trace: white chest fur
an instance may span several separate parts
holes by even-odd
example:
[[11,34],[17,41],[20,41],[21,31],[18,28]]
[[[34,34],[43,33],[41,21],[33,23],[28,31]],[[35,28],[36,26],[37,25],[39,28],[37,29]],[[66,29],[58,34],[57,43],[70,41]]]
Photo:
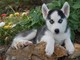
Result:
[[61,34],[53,35],[53,37],[55,41],[55,43],[60,44],[62,44],[66,38],[67,38],[66,33]]
[[46,35],[47,35],[53,38],[54,39],[56,44],[62,44],[66,38],[70,37],[70,29],[67,29],[69,30],[65,33],[56,34],[52,34],[50,31],[46,31],[45,34]]

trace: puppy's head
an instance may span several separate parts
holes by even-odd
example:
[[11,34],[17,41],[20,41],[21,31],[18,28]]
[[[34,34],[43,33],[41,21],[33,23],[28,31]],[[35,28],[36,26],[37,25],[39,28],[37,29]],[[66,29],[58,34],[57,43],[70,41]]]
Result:
[[44,4],[42,6],[42,10],[43,18],[45,19],[46,23],[47,26],[50,31],[55,34],[64,33],[66,29],[67,25],[67,19],[69,16],[70,11],[70,7],[68,3],[69,2],[65,2],[62,8],[61,9],[49,10],[47,6]]

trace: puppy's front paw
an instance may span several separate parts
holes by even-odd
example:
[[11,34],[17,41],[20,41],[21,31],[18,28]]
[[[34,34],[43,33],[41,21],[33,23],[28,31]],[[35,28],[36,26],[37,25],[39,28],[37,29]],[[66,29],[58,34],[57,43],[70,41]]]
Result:
[[53,48],[48,48],[46,47],[45,51],[47,56],[49,56],[49,57],[53,54],[54,50]]
[[74,49],[69,49],[68,52],[69,55],[74,53]]
[[69,55],[74,53],[75,50],[74,47],[72,47],[67,50]]

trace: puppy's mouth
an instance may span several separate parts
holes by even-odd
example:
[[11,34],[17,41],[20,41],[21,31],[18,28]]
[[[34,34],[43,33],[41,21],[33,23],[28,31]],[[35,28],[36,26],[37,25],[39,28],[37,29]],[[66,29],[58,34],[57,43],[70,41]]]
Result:
[[58,34],[60,33],[56,33],[54,34]]

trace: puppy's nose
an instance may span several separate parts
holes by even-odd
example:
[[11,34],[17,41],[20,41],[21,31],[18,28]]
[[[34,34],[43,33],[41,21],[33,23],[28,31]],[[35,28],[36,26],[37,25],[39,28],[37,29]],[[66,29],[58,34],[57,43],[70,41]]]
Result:
[[55,33],[58,34],[59,33],[59,29],[55,29]]

